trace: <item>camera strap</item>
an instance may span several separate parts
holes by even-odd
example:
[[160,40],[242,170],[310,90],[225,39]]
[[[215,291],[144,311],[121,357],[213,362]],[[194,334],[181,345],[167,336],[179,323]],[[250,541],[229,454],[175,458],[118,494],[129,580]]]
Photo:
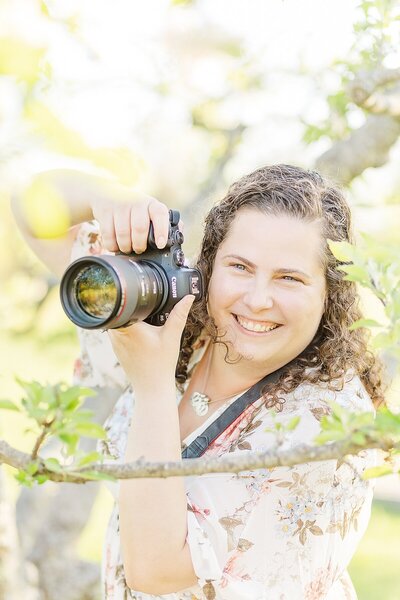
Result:
[[260,398],[262,390],[266,384],[271,384],[275,383],[284,371],[297,360],[294,360],[275,371],[267,375],[255,384],[238,398],[214,421],[196,438],[182,451],[182,458],[187,459],[196,458],[202,456],[205,451],[242,413],[248,406],[256,401]]

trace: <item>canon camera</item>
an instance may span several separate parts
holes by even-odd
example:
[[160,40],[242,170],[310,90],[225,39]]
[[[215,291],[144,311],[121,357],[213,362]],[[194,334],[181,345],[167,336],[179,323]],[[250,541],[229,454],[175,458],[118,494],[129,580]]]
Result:
[[103,329],[116,328],[142,321],[158,326],[163,325],[174,305],[186,295],[191,294],[195,296],[195,300],[200,300],[203,292],[201,273],[197,270],[184,266],[185,258],[181,247],[184,237],[178,226],[180,216],[177,210],[169,210],[170,222],[168,240],[164,249],[158,249],[155,243],[153,225],[150,226],[146,251],[141,254],[137,253],[94,256],[85,256],[71,263],[63,275],[60,286],[60,295],[63,308],[70,320],[81,328],[90,329]]

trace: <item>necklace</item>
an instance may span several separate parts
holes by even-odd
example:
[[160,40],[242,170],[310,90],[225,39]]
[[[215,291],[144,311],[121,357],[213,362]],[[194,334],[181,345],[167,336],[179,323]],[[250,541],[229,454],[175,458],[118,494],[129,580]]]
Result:
[[[204,416],[208,413],[210,404],[217,402],[225,401],[235,396],[241,392],[237,392],[226,397],[221,398],[212,400],[210,398],[207,394],[200,392],[196,391],[191,394],[190,401],[195,413],[199,416]],[[207,385],[211,363],[211,360],[213,351],[213,347],[210,348],[207,361],[206,371],[203,380],[203,388]]]

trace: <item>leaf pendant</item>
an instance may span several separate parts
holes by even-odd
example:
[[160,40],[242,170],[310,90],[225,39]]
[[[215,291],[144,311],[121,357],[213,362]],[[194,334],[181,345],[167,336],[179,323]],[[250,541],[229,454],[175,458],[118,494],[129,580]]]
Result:
[[203,416],[207,414],[209,407],[209,402],[210,400],[208,396],[202,393],[198,392],[194,392],[191,397],[191,404],[195,412],[199,416]]

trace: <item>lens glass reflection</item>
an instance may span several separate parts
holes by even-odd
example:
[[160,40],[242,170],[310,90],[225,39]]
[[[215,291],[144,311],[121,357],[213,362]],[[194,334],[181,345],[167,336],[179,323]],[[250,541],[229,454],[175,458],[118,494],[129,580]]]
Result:
[[93,317],[104,319],[109,317],[114,309],[117,299],[117,288],[113,278],[108,270],[104,266],[96,264],[87,267],[81,270],[74,280],[74,291],[75,297],[79,305],[84,312]]

